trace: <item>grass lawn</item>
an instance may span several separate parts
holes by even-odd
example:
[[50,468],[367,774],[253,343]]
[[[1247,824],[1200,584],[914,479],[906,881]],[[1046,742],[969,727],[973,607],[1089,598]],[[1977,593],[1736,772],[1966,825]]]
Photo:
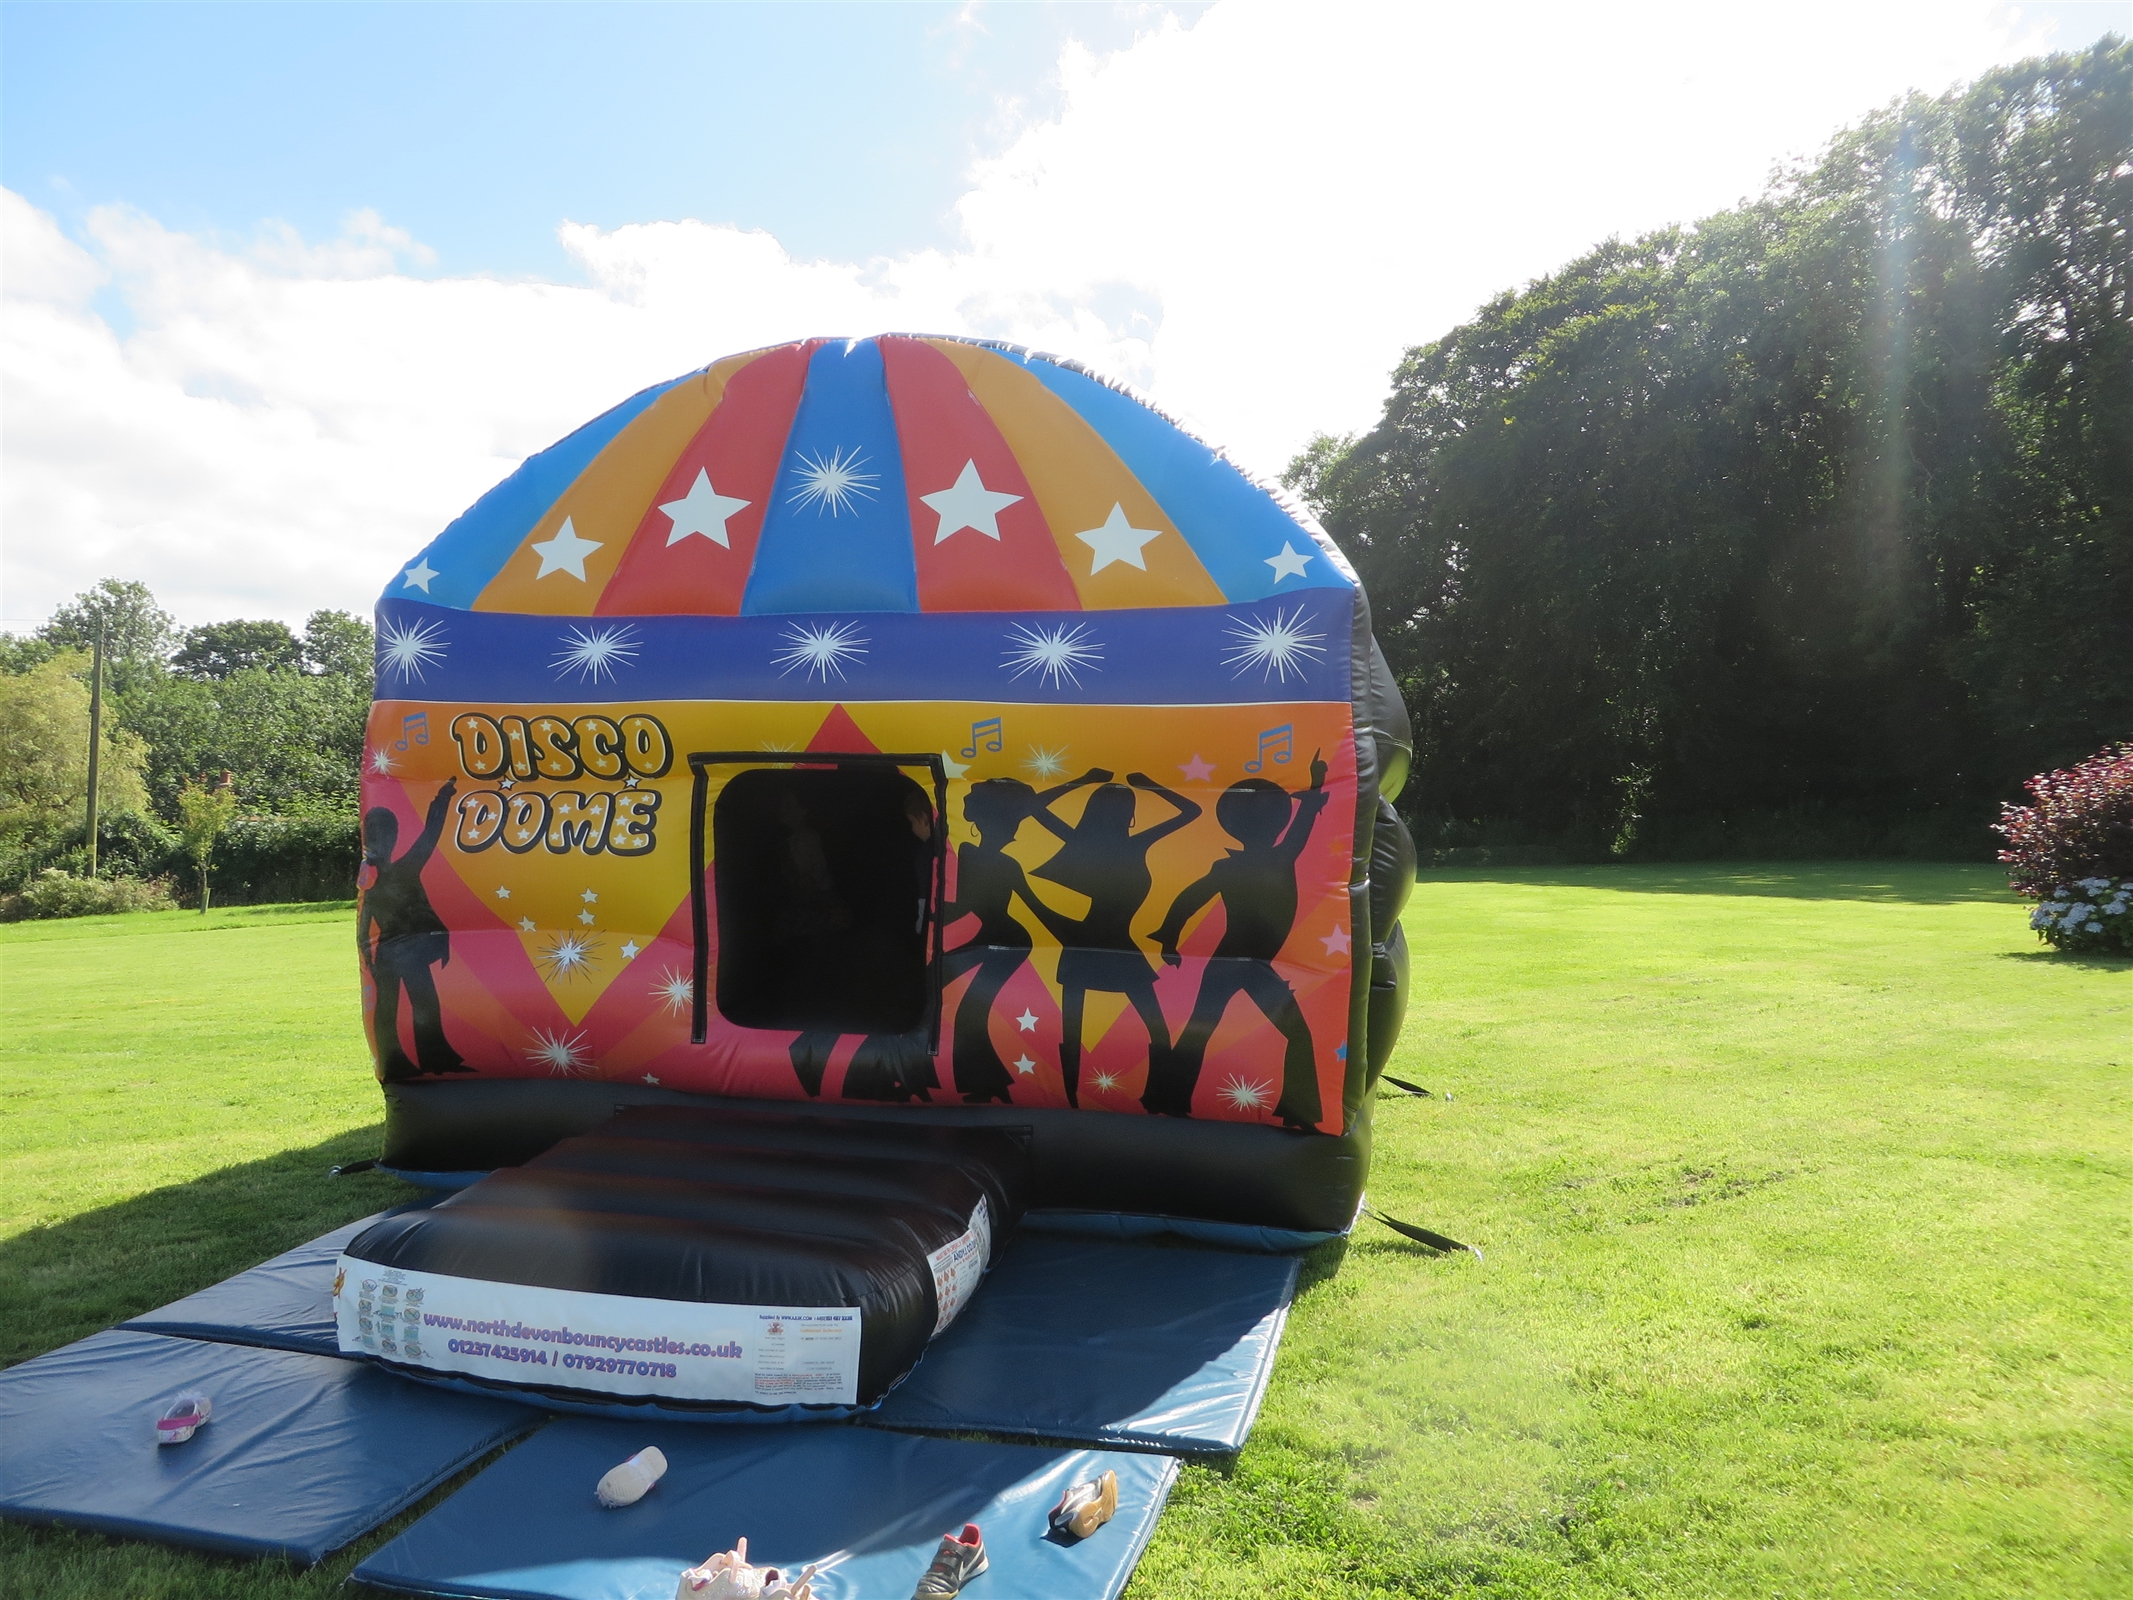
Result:
[[[1431,1257],[1374,1225],[1312,1257],[1260,1426],[1240,1458],[1187,1468],[1131,1596],[2122,1596],[2133,1592],[2132,1322],[2133,965],[2044,954],[1991,868],[1842,866],[1543,869],[1431,875],[1406,917],[1418,964],[1412,1014],[1393,1070],[1451,1098],[1380,1100],[1373,1202],[1483,1247],[1487,1260]],[[326,1179],[328,1165],[375,1151],[376,1095],[362,1064],[346,908],[296,908],[20,926],[1,931],[6,1059],[0,1089],[0,1358],[18,1360],[212,1280],[396,1197],[388,1179]],[[46,1596],[275,1596],[326,1592],[382,1534],[308,1575],[9,1524],[0,1528],[0,1593]]]

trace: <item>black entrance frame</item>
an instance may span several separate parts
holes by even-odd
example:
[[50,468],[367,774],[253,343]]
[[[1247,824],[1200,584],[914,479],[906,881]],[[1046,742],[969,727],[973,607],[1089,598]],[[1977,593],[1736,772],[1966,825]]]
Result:
[[934,795],[933,866],[933,909],[931,919],[931,958],[928,963],[927,1030],[929,1056],[939,1054],[943,982],[945,875],[948,830],[947,780],[942,757],[937,753],[713,751],[689,754],[686,759],[692,774],[690,822],[693,999],[691,1043],[707,1043],[710,1002],[709,938],[710,896],[706,885],[709,769],[714,766],[834,768],[856,766],[893,770],[924,769],[931,777]]

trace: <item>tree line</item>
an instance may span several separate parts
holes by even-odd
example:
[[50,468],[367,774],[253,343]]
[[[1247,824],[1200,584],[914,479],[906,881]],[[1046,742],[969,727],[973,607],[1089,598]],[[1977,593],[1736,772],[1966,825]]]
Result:
[[100,874],[192,881],[181,834],[185,791],[224,788],[238,817],[221,851],[217,901],[350,895],[358,852],[356,814],[364,729],[372,692],[373,642],[371,625],[344,611],[316,610],[300,633],[277,621],[232,620],[180,630],[144,584],[108,578],[60,608],[31,636],[0,636],[0,893],[18,893],[51,869],[82,877],[89,865],[86,816],[92,659],[100,630],[104,649],[97,864]]
[[1403,359],[1379,424],[1360,437],[1316,439],[1285,474],[1358,567],[1418,730],[1416,777],[1405,796],[1425,849],[1521,846],[1579,857],[1902,851],[1985,857],[1998,800],[2018,797],[2021,779],[2133,732],[2133,341],[2127,302],[2133,163],[2133,50],[2110,37],[2089,50],[2013,65],[1939,98],[1910,97],[1838,135],[1819,159],[1778,175],[1760,197],[1692,225],[1605,243]]

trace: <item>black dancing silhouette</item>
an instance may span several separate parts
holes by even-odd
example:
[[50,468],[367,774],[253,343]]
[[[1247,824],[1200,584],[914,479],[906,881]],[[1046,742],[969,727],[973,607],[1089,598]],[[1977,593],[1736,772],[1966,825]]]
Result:
[[[380,1078],[387,1082],[408,1081],[423,1073],[470,1071],[445,1035],[431,965],[450,963],[449,933],[428,900],[420,876],[441,837],[457,783],[449,778],[431,801],[422,834],[397,861],[392,858],[399,826],[394,812],[384,807],[369,809],[364,818],[364,863],[376,873],[362,896],[357,927],[358,954],[375,985],[373,1020]],[[408,1058],[398,1039],[399,996],[404,987],[408,999],[419,1066]]]
[[1293,991],[1271,964],[1293,929],[1297,908],[1295,867],[1327,798],[1323,786],[1328,767],[1314,751],[1310,788],[1293,796],[1268,778],[1246,779],[1230,787],[1216,804],[1217,821],[1240,845],[1179,894],[1155,934],[1166,965],[1180,965],[1177,943],[1188,920],[1218,896],[1225,910],[1225,931],[1204,973],[1193,1012],[1168,1060],[1153,1064],[1142,1104],[1149,1113],[1188,1116],[1207,1044],[1232,999],[1243,993],[1275,1026],[1287,1041],[1282,1092],[1276,1110],[1285,1126],[1315,1128],[1321,1114],[1311,1034]]
[[964,818],[979,830],[979,842],[958,847],[957,900],[941,909],[944,929],[965,916],[976,916],[979,924],[969,941],[943,955],[943,984],[975,970],[954,1018],[952,1054],[956,1084],[967,1103],[1010,1102],[1013,1077],[992,1043],[989,1029],[990,1009],[1004,985],[1027,960],[1034,944],[1029,932],[1010,912],[1017,896],[1059,940],[1072,927],[1034,897],[1019,863],[1005,853],[1023,822],[1035,816],[1056,832],[1066,831],[1047,810],[1050,803],[1079,786],[1107,781],[1110,773],[1094,770],[1079,778],[1041,793],[1013,778],[988,779],[972,785],[964,801]]
[[[1135,942],[1130,924],[1143,907],[1153,883],[1146,857],[1152,845],[1194,822],[1203,808],[1139,772],[1128,774],[1129,787],[1106,781],[1086,802],[1080,821],[1071,830],[1043,812],[1037,818],[1065,840],[1062,849],[1036,870],[1036,875],[1087,896],[1091,905],[1083,918],[1062,928],[1058,979],[1062,992],[1063,1028],[1060,1062],[1067,1100],[1076,1107],[1083,1007],[1088,990],[1125,994],[1149,1034],[1151,1076],[1169,1056],[1169,1032],[1155,993],[1155,967]],[[1135,789],[1155,793],[1177,809],[1174,817],[1136,833],[1130,831],[1136,808]]]

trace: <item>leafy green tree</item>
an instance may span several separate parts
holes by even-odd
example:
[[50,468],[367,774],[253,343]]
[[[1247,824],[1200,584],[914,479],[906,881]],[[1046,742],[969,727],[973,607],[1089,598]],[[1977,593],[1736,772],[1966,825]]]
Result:
[[374,668],[374,631],[370,624],[347,612],[335,610],[317,610],[307,620],[301,644],[301,657],[304,670],[315,675],[340,675],[370,683]]
[[171,658],[170,668],[180,676],[205,681],[224,679],[237,672],[260,668],[297,667],[303,659],[303,646],[286,624],[273,620],[233,620],[194,627],[186,632],[180,647]]
[[[16,838],[34,831],[84,827],[90,722],[89,661],[77,651],[66,651],[27,671],[0,676],[0,837]],[[100,807],[117,815],[145,808],[147,797],[143,779],[146,751],[140,739],[105,723],[100,752]]]
[[55,648],[92,650],[100,618],[105,626],[107,686],[123,697],[160,678],[178,637],[174,618],[160,608],[148,586],[139,582],[108,578],[58,608],[36,637]]
[[1354,441],[1317,439],[1287,473],[1359,568],[1418,726],[1417,780],[1408,793],[1427,834],[1560,843],[1587,854],[1725,844],[1747,818],[1779,813],[1858,838],[1953,802],[1974,817],[1980,854],[1993,801],[2033,770],[2133,724],[2133,527],[2129,527],[2128,213],[2133,171],[2133,53],[2110,40],[2089,52],[2010,68],[1936,101],[1916,97],[1866,120],[1756,202],[1685,227],[1600,247],[1403,360],[1380,424]]
[[184,852],[197,868],[199,887],[199,910],[203,915],[210,909],[210,868],[215,848],[236,811],[238,801],[228,772],[223,773],[220,782],[210,787],[204,780],[186,780],[177,797],[180,838]]

